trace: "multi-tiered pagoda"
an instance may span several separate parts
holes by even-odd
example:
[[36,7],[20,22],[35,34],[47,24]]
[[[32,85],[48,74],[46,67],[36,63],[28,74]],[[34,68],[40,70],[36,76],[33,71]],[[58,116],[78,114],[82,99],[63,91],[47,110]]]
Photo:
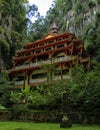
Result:
[[[49,33],[44,37],[40,40],[34,41],[36,42],[26,44],[24,45],[22,50],[20,50],[16,51],[15,57],[13,57],[13,67],[10,71],[10,77],[13,79],[15,79],[15,85],[21,87],[25,86],[25,84],[29,84],[31,86],[35,86],[42,83],[45,83],[52,80],[53,81],[63,80],[66,79],[70,78],[71,74],[71,68],[81,63],[87,68],[88,68],[89,62],[89,57],[87,57],[86,53],[84,50],[83,45],[81,40],[77,38],[74,34],[68,33],[66,32],[62,34],[58,34],[58,29],[55,23],[54,23],[51,28]],[[55,64],[55,68],[53,70],[53,75],[52,79],[48,79],[51,78],[46,75],[48,75],[48,71],[46,69],[42,69],[41,66],[41,62],[43,66],[47,65],[51,65]]]

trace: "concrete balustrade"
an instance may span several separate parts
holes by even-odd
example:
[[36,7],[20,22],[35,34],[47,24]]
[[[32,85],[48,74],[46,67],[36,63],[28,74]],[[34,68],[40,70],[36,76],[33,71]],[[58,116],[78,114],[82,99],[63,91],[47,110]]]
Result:
[[45,64],[50,64],[52,61],[52,63],[55,62],[53,63],[58,63],[62,61],[68,60],[72,60],[70,59],[74,57],[71,57],[71,55],[67,56],[58,58],[55,58],[51,61],[52,60],[47,60],[40,62],[33,63],[25,65],[16,66],[15,69],[20,69],[25,68],[23,69],[27,68],[25,69],[32,67],[40,66],[42,63]]

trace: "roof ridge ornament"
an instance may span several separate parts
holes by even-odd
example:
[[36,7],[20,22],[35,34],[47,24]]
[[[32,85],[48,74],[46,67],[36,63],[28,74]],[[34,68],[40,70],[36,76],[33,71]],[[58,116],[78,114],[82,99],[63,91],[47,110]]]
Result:
[[58,33],[58,28],[56,24],[56,22],[52,22],[54,23],[52,24],[50,29],[50,33]]

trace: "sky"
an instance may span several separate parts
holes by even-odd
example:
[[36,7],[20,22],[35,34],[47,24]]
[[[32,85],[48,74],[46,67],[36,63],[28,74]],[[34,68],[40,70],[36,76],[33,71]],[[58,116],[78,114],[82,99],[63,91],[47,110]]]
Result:
[[37,7],[38,5],[38,12],[40,12],[40,15],[45,16],[47,11],[48,11],[51,6],[52,2],[54,1],[52,0],[28,0],[30,4],[30,5],[35,4]]

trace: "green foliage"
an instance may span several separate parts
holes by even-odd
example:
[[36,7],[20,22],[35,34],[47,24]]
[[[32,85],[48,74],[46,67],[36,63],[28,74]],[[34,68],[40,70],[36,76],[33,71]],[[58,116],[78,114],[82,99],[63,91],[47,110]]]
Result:
[[[96,62],[93,62],[92,64],[92,68],[91,70],[86,72],[83,67],[84,66],[77,66],[76,68],[72,69],[72,78],[69,80],[65,80],[54,82],[48,82],[48,85],[37,86],[35,89],[31,90],[30,91],[29,87],[24,90],[21,90],[21,92],[17,93],[16,94],[21,102],[26,101],[23,103],[27,104],[24,106],[28,106],[24,109],[36,110],[34,109],[41,110],[49,110],[47,111],[54,110],[61,110],[61,105],[63,92],[66,91],[67,91],[69,102],[70,100],[70,105],[72,109],[73,110],[80,109],[81,111],[85,111],[98,112],[99,108],[100,100],[100,84],[99,80],[100,74],[99,72],[100,64]],[[14,94],[15,98],[14,100],[16,100],[16,96]]]
[[0,33],[1,33],[3,29],[0,25]]
[[73,75],[72,75],[73,77],[71,81],[70,94],[70,95],[72,99],[71,99],[74,103],[75,104],[79,105],[79,106],[84,108],[85,109],[93,111],[96,111],[96,108],[100,107],[99,106],[100,100],[99,96],[100,98],[100,85],[99,81],[100,73],[99,74],[98,70],[100,66],[100,64],[98,63],[94,63],[94,65],[92,66],[94,66],[93,70],[89,71],[90,72],[85,72],[83,68],[81,67],[75,68],[74,72],[73,70]]
[[9,59],[7,59],[7,57],[9,53],[10,49],[10,45],[9,44],[6,40],[7,39],[4,39],[0,40],[0,59],[4,59],[3,60],[4,63],[8,63]]
[[[5,63],[5,67],[9,68],[9,65],[11,68],[11,61],[12,57],[15,53],[15,50],[17,49],[22,47],[23,40],[24,42],[26,38],[26,28],[27,30],[26,23],[27,23],[26,16],[26,11],[25,6],[24,6],[27,1],[25,0],[17,0],[19,1],[13,0],[1,0],[0,3],[0,10],[1,14],[0,17],[1,15],[0,21],[1,19],[0,32],[1,30],[0,37],[1,37],[0,42],[0,46],[2,42],[2,48],[4,48],[0,50],[2,50],[1,53],[2,54],[0,58],[2,58],[4,63]],[[16,47],[12,49],[12,46],[14,47]],[[20,44],[20,47],[19,46]]]
[[78,23],[82,22],[83,18],[84,17],[80,15],[78,16],[77,16],[74,22],[77,24],[80,24]]
[[100,58],[100,50],[99,52],[100,48],[100,43],[99,45],[100,41],[99,32],[100,30],[98,29],[99,30],[95,30],[94,29],[95,33],[93,31],[93,34],[88,35],[87,38],[88,40],[91,44],[87,47],[87,51],[91,57],[93,57],[98,61],[100,61],[99,58],[100,60],[99,56]]
[[[10,46],[8,42],[4,39],[0,40],[0,44],[1,48],[6,48],[4,49],[7,50],[11,49],[10,48]],[[1,50],[2,50],[3,49],[1,49]],[[5,51],[5,52],[6,52],[7,51]]]
[[12,86],[7,73],[5,72],[0,72],[0,96],[1,94],[0,99],[0,104],[1,104],[5,107],[11,107],[9,104],[11,103],[10,98],[10,91],[12,87]]
[[41,65],[40,66],[43,71],[47,73],[47,81],[51,81],[53,77],[53,74],[55,70],[56,64],[55,63],[49,64],[48,64],[41,62]]
[[36,90],[33,91],[32,100],[31,105],[30,103],[29,108],[33,110],[34,109],[43,110],[44,108],[44,112],[46,110],[53,110],[57,108],[58,110],[61,108],[60,104],[61,106],[61,101],[62,93],[64,88],[59,85],[55,83],[51,83],[50,85],[49,83],[46,89],[44,86],[37,86]]
[[97,17],[95,25],[94,23],[89,23],[85,28],[85,35],[83,36],[84,38],[83,37],[84,43],[84,45],[85,49],[91,58],[93,58],[98,61],[100,61],[100,50],[99,52],[100,48],[100,36],[99,38],[100,28],[99,24],[98,20],[99,22],[98,15],[99,15],[97,12]]
[[33,93],[32,99],[32,103],[30,105],[29,103],[29,108],[33,110],[33,109],[37,109],[42,110],[47,106],[47,102],[48,103],[45,95],[40,93],[39,90],[35,90]]
[[100,4],[100,0],[97,0],[97,3]]
[[77,0],[75,8],[75,10],[78,14],[80,11],[80,13],[84,11],[84,6],[83,6],[81,1],[79,0]]
[[0,104],[0,110],[5,110],[6,108]]
[[[41,39],[47,33],[46,24],[43,17],[42,16],[38,18],[37,20],[35,21],[35,23],[32,24],[29,26],[29,29],[28,29],[28,39],[29,41],[32,41],[32,42]],[[42,33],[41,33],[42,32]],[[41,35],[40,34],[41,34]]]
[[11,111],[13,111],[15,115],[17,114],[24,113],[25,111],[25,113],[29,111],[29,106],[32,102],[33,96],[32,90],[31,92],[30,87],[29,85],[26,85],[25,88],[21,88],[19,91],[15,92],[16,91],[11,91],[11,96],[10,101],[14,102],[13,103],[13,108],[12,106]]
[[95,6],[95,2],[93,0],[89,0],[88,3],[89,8],[91,8]]
[[12,90],[11,92],[11,96],[10,100],[17,103],[18,101],[19,103],[19,101],[23,95],[22,93],[14,93]]
[[31,95],[30,86],[28,85],[26,85],[25,88],[21,88],[21,91],[17,92],[15,92],[11,91],[11,100],[16,103],[16,102],[19,103],[26,103],[27,105],[27,102],[31,100]]

